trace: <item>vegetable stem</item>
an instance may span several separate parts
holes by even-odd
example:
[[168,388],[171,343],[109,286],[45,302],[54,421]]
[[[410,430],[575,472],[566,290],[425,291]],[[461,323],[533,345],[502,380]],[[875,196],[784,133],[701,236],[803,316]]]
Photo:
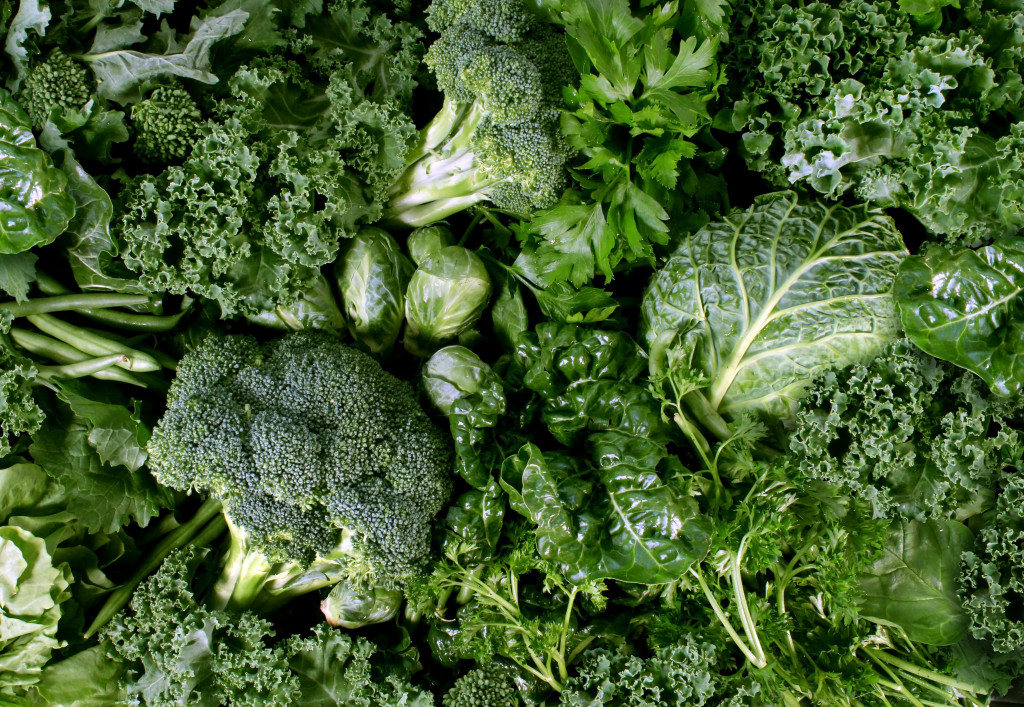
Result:
[[174,550],[184,546],[194,539],[208,522],[215,528],[208,528],[202,533],[203,537],[212,532],[222,533],[227,526],[222,513],[222,504],[217,500],[209,499],[200,506],[194,517],[167,535],[151,550],[143,563],[127,581],[111,593],[83,637],[90,638],[104,626],[128,603],[136,588],[146,577],[158,568],[165,558]]

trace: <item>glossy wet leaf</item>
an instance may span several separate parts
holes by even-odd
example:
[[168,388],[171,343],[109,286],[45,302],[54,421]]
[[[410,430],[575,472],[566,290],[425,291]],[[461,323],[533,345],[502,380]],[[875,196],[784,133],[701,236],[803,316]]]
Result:
[[546,454],[532,444],[527,444],[503,464],[500,483],[509,495],[511,507],[537,525],[537,549],[541,556],[560,565],[566,577],[575,584],[601,579],[643,584],[663,584],[679,578],[706,554],[710,544],[710,523],[700,515],[693,499],[679,497],[653,470],[665,453],[663,448],[647,440],[615,432],[592,434],[592,452],[596,468],[590,468],[578,459],[556,453]]
[[895,290],[904,329],[914,344],[931,355],[967,369],[979,375],[996,394],[1017,395],[1024,387],[1024,238],[1005,238],[988,247],[952,252],[942,247],[932,247],[926,254],[907,258],[900,268]]
[[75,202],[67,189],[68,182],[63,172],[55,167],[49,155],[37,146],[28,115],[7,91],[0,89],[0,253],[14,254],[26,251],[35,246],[50,244],[64,231],[75,212]]

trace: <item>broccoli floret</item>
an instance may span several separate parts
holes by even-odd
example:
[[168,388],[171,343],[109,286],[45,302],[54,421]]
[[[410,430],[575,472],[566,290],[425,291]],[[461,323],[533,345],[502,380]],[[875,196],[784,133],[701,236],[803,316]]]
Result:
[[161,482],[177,489],[205,492],[222,501],[232,530],[232,548],[217,591],[216,605],[243,608],[257,606],[271,576],[277,588],[289,583],[281,577],[296,576],[327,561],[353,580],[395,587],[424,568],[430,554],[430,522],[446,503],[450,493],[451,441],[426,417],[411,386],[387,374],[373,358],[321,332],[300,331],[261,345],[247,336],[213,336],[183,358],[168,397],[168,410],[154,431],[149,447],[151,468]]
[[521,0],[437,0],[431,5],[428,25],[440,35],[425,57],[445,95],[445,103],[435,118],[421,131],[419,141],[408,156],[406,170],[391,188],[387,220],[412,227],[427,225],[485,200],[513,212],[526,213],[556,204],[567,183],[566,164],[573,154],[560,133],[558,118],[562,87],[576,80],[563,36],[531,14]]
[[506,668],[497,662],[490,662],[472,670],[460,677],[444,697],[443,702],[444,707],[518,707],[521,703],[515,686]]
[[189,155],[193,146],[198,139],[202,115],[192,97],[183,88],[162,86],[154,89],[149,97],[132,106],[131,115],[135,132],[135,154],[144,161],[152,163],[168,163],[179,162]]
[[280,647],[269,648],[264,640],[275,636],[269,622],[250,612],[231,614],[206,608],[193,593],[193,578],[201,558],[194,548],[189,547],[170,554],[155,574],[135,592],[129,610],[118,615],[104,631],[112,658],[128,664],[123,686],[133,703],[157,707],[188,704],[285,706],[292,703],[300,683],[289,667],[286,652]]
[[24,106],[36,129],[42,128],[55,108],[63,112],[79,110],[90,100],[93,90],[93,82],[85,66],[63,53],[58,49],[54,49],[49,55],[46,60],[34,67],[27,76],[18,97],[20,103]]

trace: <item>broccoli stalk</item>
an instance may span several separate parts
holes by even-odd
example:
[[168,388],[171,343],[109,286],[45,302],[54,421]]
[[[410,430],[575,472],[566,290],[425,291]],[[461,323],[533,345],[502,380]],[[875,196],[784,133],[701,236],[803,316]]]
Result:
[[271,562],[265,553],[250,543],[245,531],[227,518],[230,542],[219,576],[212,589],[207,601],[211,608],[234,611],[251,610],[264,614],[270,613],[297,597],[335,584],[345,576],[342,552],[330,552],[307,566],[297,561]]
[[385,219],[396,224],[415,227],[425,226],[486,200],[500,208],[521,214],[556,204],[567,183],[566,163],[573,154],[563,139],[557,122],[561,88],[575,80],[563,37],[526,10],[521,0],[435,0],[428,23],[440,36],[425,56],[445,96],[443,107],[422,131],[407,157],[405,170],[391,187]]

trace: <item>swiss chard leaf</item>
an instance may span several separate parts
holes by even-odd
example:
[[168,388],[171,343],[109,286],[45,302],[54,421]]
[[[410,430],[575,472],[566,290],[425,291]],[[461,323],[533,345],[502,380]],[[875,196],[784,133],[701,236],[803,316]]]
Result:
[[1024,387],[1024,238],[1003,238],[993,245],[979,249],[952,252],[942,247],[931,247],[925,254],[908,258],[901,264],[895,290],[904,329],[912,342],[927,353],[976,373],[999,395],[1017,395]]
[[912,640],[931,645],[952,645],[966,635],[969,623],[968,617],[958,596],[961,554],[973,547],[973,533],[963,524],[955,521],[935,519],[925,523],[906,521],[895,524],[890,531],[890,537],[882,555],[860,579],[864,598],[860,611],[863,616],[900,626]]
[[688,237],[651,283],[642,301],[642,327],[653,358],[677,341],[689,355],[691,367],[709,381],[707,396],[712,406],[728,418],[747,412],[788,419],[816,373],[874,356],[894,338],[900,327],[892,291],[896,270],[906,251],[893,221],[879,210],[800,202],[793,192],[781,192],[760,197],[748,211],[738,211]]
[[543,558],[558,563],[569,580],[577,584],[607,578],[629,583],[660,584],[676,580],[705,555],[710,545],[710,527],[692,499],[679,497],[653,470],[664,454],[664,449],[653,442],[617,432],[594,434],[591,441],[598,468],[590,471],[571,456],[543,453],[534,444],[527,444],[501,466],[501,485],[509,495],[511,507],[537,525],[537,550]]

